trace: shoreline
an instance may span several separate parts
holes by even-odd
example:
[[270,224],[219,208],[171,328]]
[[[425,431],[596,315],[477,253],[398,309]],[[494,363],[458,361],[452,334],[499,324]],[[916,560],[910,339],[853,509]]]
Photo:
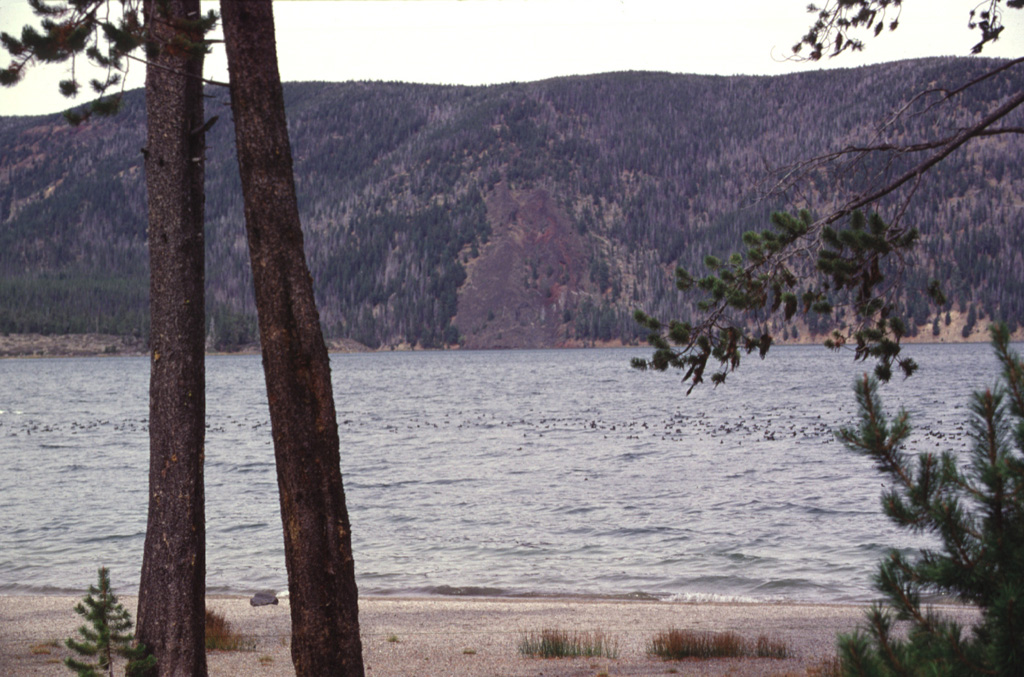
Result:
[[[148,350],[140,340],[132,337],[104,334],[70,334],[64,335],[11,334],[0,336],[0,360],[19,359],[118,357],[148,357]],[[372,349],[351,339],[325,338],[329,353],[372,353],[471,350],[457,346],[428,349],[403,345]],[[988,332],[981,325],[967,338],[952,335],[936,337],[924,332],[914,337],[903,337],[902,342],[909,345],[946,345],[990,342]],[[633,347],[651,349],[644,341],[629,343],[617,339],[610,341],[573,341],[540,349],[544,350]],[[804,334],[797,339],[778,339],[772,346],[820,345],[828,336]],[[231,351],[206,350],[206,355],[260,355],[259,344],[250,344]],[[1011,342],[1024,342],[1024,326],[1011,336]],[[531,350],[535,348],[508,348],[512,350]]]
[[[682,602],[564,598],[511,598],[369,597],[360,598],[360,624],[367,675],[378,677],[399,677],[417,674],[471,677],[490,675],[563,677],[590,675],[663,675],[674,670],[687,675],[747,675],[808,674],[836,655],[836,635],[854,630],[862,621],[867,605],[810,603]],[[4,595],[0,597],[0,674],[67,675],[62,659],[71,653],[62,644],[83,621],[72,610],[80,595]],[[294,675],[290,654],[290,622],[288,598],[282,598],[279,605],[252,607],[247,597],[207,595],[209,608],[223,615],[237,632],[256,641],[252,651],[207,652],[209,675],[258,675],[274,677]],[[701,661],[665,661],[648,655],[646,647],[655,634],[674,628],[701,631],[732,631],[751,641],[763,634],[786,644],[794,655],[786,659],[721,659]],[[520,655],[517,645],[525,634],[547,629],[605,633],[618,647],[618,658],[538,659]],[[943,607],[968,625],[978,616],[974,610],[963,607]],[[126,595],[119,598],[134,618],[138,597]]]

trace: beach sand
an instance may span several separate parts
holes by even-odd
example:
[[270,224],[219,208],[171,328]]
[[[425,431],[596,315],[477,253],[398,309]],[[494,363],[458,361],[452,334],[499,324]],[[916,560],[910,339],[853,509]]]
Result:
[[[366,674],[371,677],[454,676],[535,676],[556,677],[609,675],[818,675],[823,662],[835,656],[835,635],[855,629],[864,617],[864,607],[849,605],[699,603],[576,599],[440,598],[362,598],[359,605]],[[79,598],[68,596],[0,596],[0,675],[68,675],[61,659],[70,654],[62,640],[74,634],[82,619],[72,611]],[[226,676],[256,675],[270,677],[293,675],[289,645],[290,624],[287,598],[275,606],[251,607],[247,598],[210,596],[207,605],[227,618],[234,630],[255,640],[253,651],[208,652],[209,675]],[[752,641],[764,633],[787,644],[794,657],[787,659],[739,659],[671,662],[647,656],[646,647],[653,635],[670,628],[735,632]],[[517,647],[524,634],[545,629],[606,633],[618,644],[618,658],[543,659],[521,656]],[[124,595],[120,601],[134,613],[137,599]],[[968,624],[973,617],[971,610],[953,610]]]

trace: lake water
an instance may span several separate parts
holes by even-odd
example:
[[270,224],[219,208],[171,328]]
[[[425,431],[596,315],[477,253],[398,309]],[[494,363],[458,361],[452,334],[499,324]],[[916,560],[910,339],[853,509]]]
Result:
[[[869,464],[834,441],[833,430],[854,420],[852,383],[866,366],[816,346],[774,348],[765,363],[749,356],[724,387],[699,386],[688,398],[677,374],[640,373],[628,368],[629,357],[650,355],[648,349],[340,354],[331,356],[359,591],[379,595],[567,595],[677,599],[864,601],[875,597],[870,581],[876,562],[889,547],[914,548],[924,543],[890,526],[878,508],[882,479]],[[82,593],[100,565],[110,567],[115,589],[136,592],[146,523],[148,456],[148,358],[0,360],[0,594]],[[245,594],[287,589],[271,436],[259,357],[218,355],[207,360],[208,412],[206,479],[208,592]],[[998,368],[988,345],[926,345],[905,348],[923,366],[918,376],[882,389],[890,410],[902,404],[914,415],[916,449],[966,449],[967,398],[972,390],[995,382]]]

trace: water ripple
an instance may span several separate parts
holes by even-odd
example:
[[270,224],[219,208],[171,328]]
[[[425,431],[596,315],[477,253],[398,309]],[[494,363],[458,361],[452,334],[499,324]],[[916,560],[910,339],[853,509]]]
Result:
[[[880,515],[879,477],[868,462],[843,450],[831,431],[852,418],[851,383],[863,368],[816,347],[781,347],[766,362],[745,364],[724,389],[698,389],[685,398],[674,375],[641,375],[628,369],[629,358],[647,350],[396,353],[333,356],[342,463],[361,592],[379,594],[545,596],[551,594],[686,600],[804,600],[859,601],[874,598],[870,582],[877,560],[894,544],[908,554],[928,541],[899,532]],[[80,592],[94,580],[97,566],[110,566],[116,587],[127,593],[136,590],[146,518],[148,359],[0,360],[0,594]],[[259,357],[209,357],[207,365],[209,411],[206,440],[207,584],[210,591],[239,593],[286,588],[275,462]],[[985,346],[912,346],[923,373],[884,390],[887,404],[913,409],[920,434],[913,444],[964,449],[963,406],[972,384],[992,382],[996,368]],[[934,380],[944,383],[943,397],[935,397]]]

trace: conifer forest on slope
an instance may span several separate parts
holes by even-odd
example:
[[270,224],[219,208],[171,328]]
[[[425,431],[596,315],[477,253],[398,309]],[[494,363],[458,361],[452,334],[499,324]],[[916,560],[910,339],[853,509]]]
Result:
[[[326,336],[355,339],[372,348],[391,346],[545,347],[642,338],[631,314],[636,307],[663,318],[692,316],[694,300],[678,293],[672,279],[677,264],[699,272],[705,254],[727,255],[738,249],[742,232],[767,227],[769,213],[783,202],[756,199],[769,170],[870,137],[878,123],[915,93],[930,87],[960,85],[991,67],[992,61],[962,58],[921,60],[772,77],[618,73],[479,87],[373,83],[290,83],[285,89],[305,243]],[[148,296],[145,189],[142,169],[145,123],[142,91],[133,91],[120,115],[70,128],[59,115],[0,119],[0,332],[147,334]],[[1006,136],[973,144],[942,162],[923,180],[904,217],[923,233],[907,289],[923,289],[931,277],[941,280],[949,303],[937,317],[921,293],[909,292],[901,311],[924,336],[952,323],[957,337],[1000,318],[1016,329],[1024,316],[1024,201],[1019,168],[1024,139]],[[210,89],[206,115],[220,117],[207,136],[207,321],[211,347],[226,349],[255,341],[255,315],[227,91]],[[972,88],[951,107],[901,119],[907,139],[928,136],[941,114],[969,121],[1024,82],[1012,69],[1007,76]],[[821,319],[810,315],[795,331],[802,338],[830,329]],[[831,188],[823,181],[810,188],[825,209]],[[837,179],[854,186],[856,175]]]

